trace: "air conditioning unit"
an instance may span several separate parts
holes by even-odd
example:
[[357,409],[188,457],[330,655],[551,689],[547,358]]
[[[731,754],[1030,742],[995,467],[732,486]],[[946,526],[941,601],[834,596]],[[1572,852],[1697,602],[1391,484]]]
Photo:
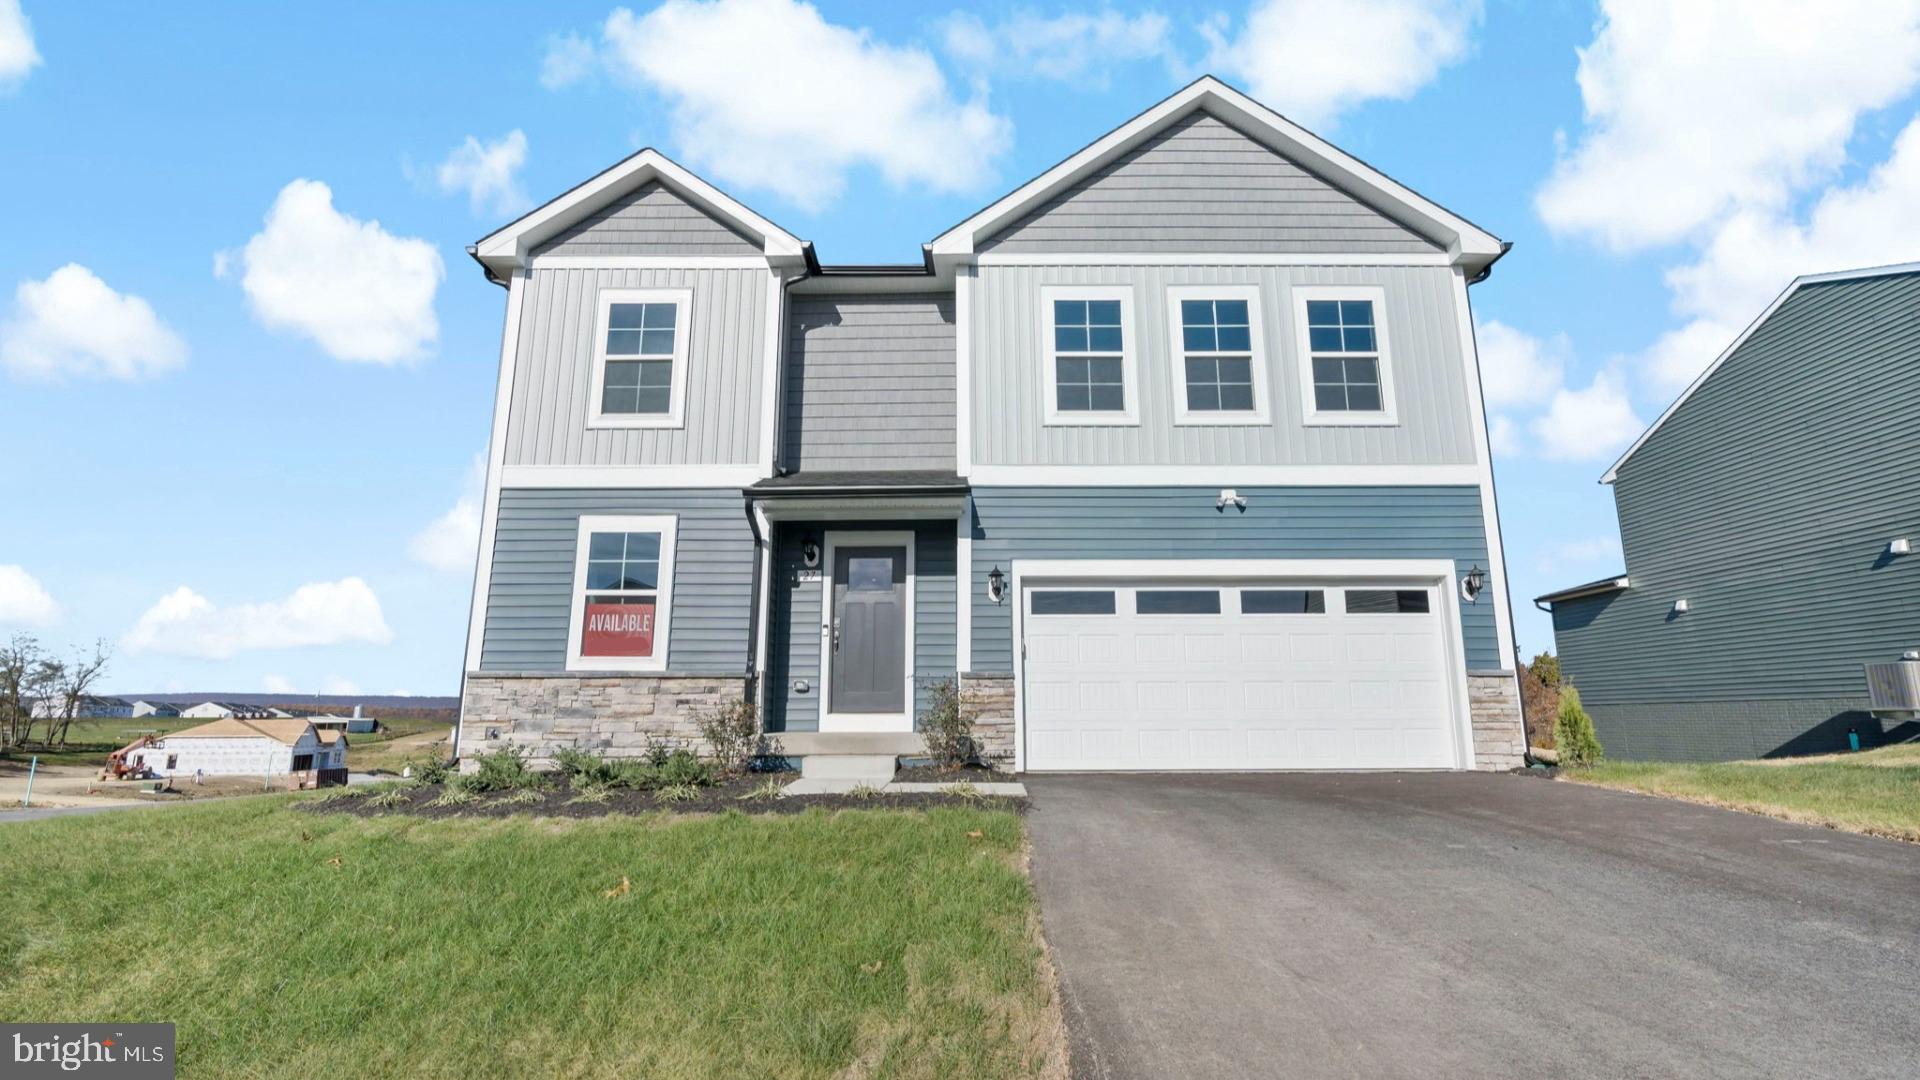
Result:
[[1904,721],[1920,720],[1920,659],[1904,659],[1898,662],[1863,665],[1868,684],[1871,713],[1882,719]]

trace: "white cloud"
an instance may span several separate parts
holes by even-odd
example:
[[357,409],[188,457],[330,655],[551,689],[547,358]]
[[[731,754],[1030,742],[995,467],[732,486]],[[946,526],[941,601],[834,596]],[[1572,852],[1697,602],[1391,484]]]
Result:
[[1544,340],[1495,320],[1477,323],[1476,336],[1483,389],[1488,409],[1497,409],[1537,405],[1549,400],[1562,385],[1570,343],[1563,333]]
[[480,532],[486,465],[484,454],[476,454],[466,476],[462,493],[451,508],[415,534],[409,542],[409,556],[422,564],[447,572],[469,573],[473,571]]
[[42,62],[33,38],[30,21],[26,17],[18,0],[0,0],[0,91],[11,90],[24,80],[32,69]]
[[1496,457],[1516,457],[1522,454],[1523,448],[1517,425],[1511,418],[1503,415],[1490,415],[1488,419],[1490,449]]
[[58,618],[59,608],[53,598],[36,578],[19,565],[0,564],[0,625],[32,624],[37,625],[52,623]]
[[540,82],[545,89],[556,90],[584,81],[592,75],[598,60],[596,49],[591,41],[576,34],[550,37],[542,63]]
[[1920,0],[1710,0],[1675,5],[1671,0],[1605,0],[1593,43],[1580,51],[1579,78],[1587,128],[1536,198],[1541,217],[1557,231],[1592,235],[1615,249],[1629,250],[1678,240],[1740,208],[1780,209],[1796,192],[1831,176],[1845,161],[1847,144],[1863,112],[1891,104],[1911,91],[1920,75]]
[[1601,370],[1586,389],[1561,388],[1554,394],[1545,413],[1532,420],[1529,428],[1544,457],[1553,460],[1591,462],[1611,459],[1643,431],[1645,424],[1635,413],[1622,376],[1616,370]]
[[1406,100],[1470,51],[1472,32],[1483,14],[1481,0],[1348,0],[1335,9],[1314,0],[1261,0],[1253,6],[1238,37],[1229,37],[1220,24],[1200,27],[1213,44],[1208,66],[1244,79],[1254,97],[1308,127],[1333,125],[1342,113],[1373,99]]
[[15,376],[47,380],[73,376],[131,379],[155,375],[183,364],[188,347],[142,297],[116,292],[85,266],[66,264],[41,281],[25,280],[17,287],[14,315],[0,330],[0,364]]
[[439,189],[444,193],[465,193],[474,213],[489,212],[503,217],[517,215],[529,206],[528,197],[520,187],[516,174],[527,159],[527,139],[522,130],[515,129],[498,140],[486,143],[471,135],[438,166],[435,175]]
[[991,27],[970,12],[955,12],[940,23],[946,51],[977,75],[992,72],[1015,76],[1031,75],[1095,89],[1106,89],[1113,65],[1152,58],[1175,62],[1169,38],[1169,19],[1152,11],[1130,16],[1109,8],[1096,13],[1069,12],[1049,18],[1030,12],[1019,12]]
[[880,42],[869,31],[828,23],[814,6],[794,0],[668,0],[643,15],[617,8],[602,27],[607,64],[614,72],[670,101],[673,140],[692,165],[737,188],[768,190],[805,209],[819,210],[838,198],[852,169],[871,166],[895,186],[918,185],[942,193],[977,191],[993,179],[992,163],[1010,143],[1011,123],[990,109],[980,91],[964,102],[956,97],[933,57],[923,49]]
[[359,685],[351,680],[337,674],[328,676],[322,681],[320,690],[321,694],[329,696],[360,696],[363,692]]
[[304,584],[283,600],[219,607],[185,585],[164,596],[140,617],[123,642],[129,653],[154,653],[210,659],[228,659],[240,651],[353,643],[388,644],[393,638],[374,591],[359,577],[348,577],[338,581]]
[[438,251],[424,239],[394,236],[375,221],[364,221],[334,209],[330,187],[320,181],[298,179],[283,187],[267,214],[262,231],[251,238],[240,255],[245,269],[241,284],[257,317],[268,327],[307,335],[335,359],[390,364],[421,358],[438,338],[433,299],[445,271]]
[[291,694],[297,692],[295,685],[291,680],[282,675],[269,673],[262,676],[262,687],[265,692],[276,694]]

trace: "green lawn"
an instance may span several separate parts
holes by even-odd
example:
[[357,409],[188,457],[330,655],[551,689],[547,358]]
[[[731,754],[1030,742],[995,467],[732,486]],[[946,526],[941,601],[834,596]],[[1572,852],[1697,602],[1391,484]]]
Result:
[[[203,720],[152,716],[135,718],[77,718],[72,721],[64,747],[46,748],[35,745],[13,752],[10,757],[23,762],[37,755],[43,764],[67,764],[104,765],[108,754],[134,740],[141,733],[151,732],[168,733],[207,722]],[[35,723],[34,737],[38,739],[46,733],[46,720]]]
[[98,1019],[176,1022],[181,1076],[1002,1077],[1065,1074],[1058,1010],[1043,968],[1030,885],[1018,865],[1023,823],[1011,812],[981,809],[545,820],[440,820],[305,813],[281,797],[0,825],[0,841],[14,870],[0,899],[0,1013],[15,1021]]
[[1562,778],[1695,801],[1858,832],[1920,842],[1920,746],[1891,746],[1855,754],[1749,762],[1702,764],[1606,762],[1591,768],[1562,771]]

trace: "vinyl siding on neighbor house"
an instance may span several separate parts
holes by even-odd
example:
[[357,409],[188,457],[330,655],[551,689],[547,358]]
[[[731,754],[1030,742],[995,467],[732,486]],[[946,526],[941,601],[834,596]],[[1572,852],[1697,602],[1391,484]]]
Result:
[[[806,537],[822,538],[827,530],[912,530],[915,535],[915,601],[914,622],[915,674],[914,717],[928,706],[930,683],[956,673],[955,527],[951,521],[780,524],[774,551],[767,691],[768,730],[815,731],[820,728],[822,583],[797,581],[803,566],[801,550]],[[797,680],[805,680],[810,688],[805,694],[792,690]]]
[[[522,308],[506,434],[506,465],[629,465],[752,464],[757,460],[762,409],[769,270],[715,268],[611,269],[534,269],[522,290]],[[683,427],[674,428],[589,428],[600,290],[618,288],[690,289]]]
[[565,673],[579,518],[583,515],[673,515],[678,519],[666,674],[741,675],[747,663],[754,544],[738,490],[510,489],[501,490],[479,671]]
[[[986,599],[986,578],[995,565],[1009,573],[1014,560],[1069,559],[1342,559],[1449,558],[1463,575],[1472,565],[1489,566],[1477,487],[1386,487],[1238,488],[1248,501],[1246,511],[1216,509],[1217,487],[1061,488],[976,488],[972,498],[975,516],[972,550],[972,670],[983,673],[1012,671],[1012,598],[997,606]],[[1462,605],[1461,630],[1468,669],[1501,670],[1511,667],[1498,653],[1494,590],[1476,604]]]
[[[972,293],[970,339],[973,461],[985,465],[1271,464],[1276,465],[1472,464],[1476,459],[1475,413],[1464,359],[1454,272],[1444,267],[1108,266],[982,266]],[[1209,284],[1258,285],[1270,423],[1244,426],[1176,426],[1175,395],[1185,392],[1171,358],[1169,287]],[[1293,290],[1294,286],[1374,286],[1384,290],[1390,374],[1398,421],[1394,426],[1307,426],[1304,417]],[[1042,347],[1050,328],[1041,290],[1058,285],[1116,285],[1130,288],[1135,379],[1140,421],[1137,426],[1054,426],[1044,423],[1049,361]]]
[[1432,253],[1440,250],[1432,242],[1271,150],[1211,114],[1195,112],[1008,226],[981,246],[982,253],[1097,252]]
[[[1620,467],[1614,486],[1630,588],[1619,594],[1554,604],[1554,624],[1563,667],[1592,707],[1603,737],[1624,746],[1674,747],[1694,737],[1698,757],[1725,740],[1724,733],[1693,736],[1654,732],[1652,726],[1724,724],[1728,717],[1714,703],[1801,700],[1800,709],[1773,708],[1731,757],[1766,753],[1843,705],[1865,706],[1863,663],[1895,660],[1903,649],[1920,647],[1920,556],[1889,557],[1886,546],[1894,537],[1920,538],[1920,485],[1914,481],[1920,434],[1920,274],[1808,284],[1789,297]],[[1671,615],[1674,600],[1688,599],[1688,614]]]
[[952,470],[955,466],[955,331],[952,295],[878,295],[794,295],[790,300],[783,445],[785,466],[795,471],[886,469]]
[[696,256],[754,256],[762,253],[761,246],[703,211],[666,186],[654,180],[564,230],[537,250],[535,255],[589,256],[663,255]]

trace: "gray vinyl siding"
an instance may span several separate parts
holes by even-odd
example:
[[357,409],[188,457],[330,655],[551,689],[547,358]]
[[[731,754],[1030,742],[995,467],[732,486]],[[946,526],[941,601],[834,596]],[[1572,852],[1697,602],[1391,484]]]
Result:
[[1051,199],[981,245],[983,253],[1126,252],[1408,253],[1438,251],[1432,242],[1209,114],[1198,111]]
[[[993,465],[1259,464],[1266,465],[1465,464],[1476,461],[1476,417],[1466,371],[1453,272],[1445,267],[1107,266],[1042,266],[982,266],[972,295],[970,346],[973,461]],[[1357,285],[1383,288],[1391,374],[1398,424],[1386,427],[1305,426],[1292,288],[1305,285]],[[1168,287],[1209,284],[1258,285],[1270,424],[1255,426],[1175,426],[1175,393],[1185,393],[1172,365]],[[1043,287],[1116,284],[1132,288],[1132,337],[1139,426],[1049,426],[1044,424],[1050,314],[1042,303]]]
[[723,256],[752,256],[762,254],[761,246],[681,197],[655,180],[566,229],[536,251],[535,255],[596,256],[650,255]]
[[[1836,702],[1864,703],[1863,662],[1895,660],[1904,649],[1920,647],[1920,556],[1892,557],[1884,553],[1893,537],[1920,538],[1920,422],[1920,274],[1806,285],[1789,298],[1621,467],[1614,486],[1630,588],[1621,594],[1555,605],[1555,631],[1563,665],[1605,729],[1607,715],[1665,719],[1673,725],[1721,724],[1716,702],[1802,701],[1790,714],[1813,726],[1833,716]],[[1761,725],[1738,757],[1774,751],[1764,740],[1793,735],[1786,727]],[[1690,612],[1672,617],[1673,601],[1687,598]],[[1682,745],[1684,736],[1653,745]],[[1712,740],[1695,738],[1705,754]]]
[[785,464],[792,470],[873,469],[952,470],[955,466],[955,327],[952,295],[797,295],[790,300],[783,445]]
[[[523,288],[514,377],[508,415],[506,457],[507,465],[620,465],[753,464],[759,457],[769,273],[761,269],[534,269]],[[618,288],[682,288],[691,290],[683,426],[678,428],[589,428],[599,291]]]
[[[1458,572],[1489,565],[1478,488],[1449,486],[1238,488],[1248,501],[1245,512],[1217,510],[1218,487],[978,488],[973,491],[974,535],[972,550],[972,668],[980,673],[1012,671],[1012,601],[996,605],[987,600],[986,577],[995,566],[1009,573],[1014,560],[1166,559],[1172,562],[1199,559],[1452,559]],[[1496,587],[1475,604],[1462,604],[1461,632],[1469,670],[1508,669],[1499,652],[1495,621]]]
[[668,673],[739,676],[748,659],[748,631],[754,544],[738,490],[548,489],[501,490],[479,671],[565,673],[579,517],[600,514],[674,515],[677,519],[673,588],[669,618]]
[[[952,521],[922,522],[785,524],[777,526],[774,550],[774,579],[771,603],[767,697],[769,730],[818,731],[821,687],[820,638],[823,587],[817,583],[798,583],[803,542],[810,536],[820,541],[827,529],[912,530],[915,534],[915,717],[928,706],[931,683],[956,673],[956,535]],[[795,681],[805,680],[809,688],[805,694],[793,692]]]

